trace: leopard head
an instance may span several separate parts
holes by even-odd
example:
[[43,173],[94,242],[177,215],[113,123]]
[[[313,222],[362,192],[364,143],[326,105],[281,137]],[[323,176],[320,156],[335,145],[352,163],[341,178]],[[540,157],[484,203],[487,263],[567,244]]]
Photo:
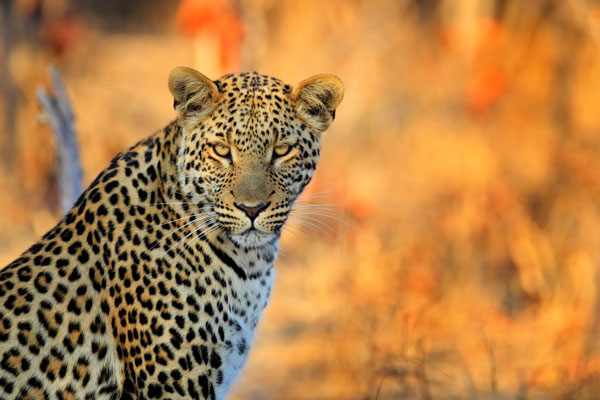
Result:
[[328,128],[334,119],[336,109],[342,100],[344,91],[342,82],[335,75],[318,75],[307,79],[292,87],[275,78],[254,73],[232,74],[215,81],[190,68],[177,67],[169,75],[169,88],[174,97],[174,105],[182,134],[178,160],[179,186],[188,200],[207,211],[211,225],[226,233],[235,244],[246,247],[259,247],[276,241],[295,201],[311,179],[320,153],[321,134]]

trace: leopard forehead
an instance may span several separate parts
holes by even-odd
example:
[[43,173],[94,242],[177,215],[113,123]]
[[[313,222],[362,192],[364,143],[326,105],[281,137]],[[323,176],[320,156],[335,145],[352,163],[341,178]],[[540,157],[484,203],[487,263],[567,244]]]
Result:
[[295,116],[293,110],[293,105],[289,97],[293,87],[276,78],[254,72],[248,73],[226,75],[215,82],[222,96],[210,118],[200,126],[200,133],[207,139],[218,139],[235,146],[239,151],[244,152],[251,150],[263,150],[268,145],[277,140],[295,140],[304,126]]
[[219,90],[224,93],[232,92],[248,92],[248,91],[264,93],[275,93],[279,92],[285,94],[291,93],[292,87],[286,84],[277,78],[261,74],[257,72],[245,72],[247,73],[228,74],[215,81]]

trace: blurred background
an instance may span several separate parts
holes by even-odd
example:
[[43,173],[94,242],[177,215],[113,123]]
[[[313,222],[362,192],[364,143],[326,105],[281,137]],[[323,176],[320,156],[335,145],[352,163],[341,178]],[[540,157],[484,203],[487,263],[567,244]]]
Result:
[[49,85],[47,67],[54,63],[61,72],[74,109],[85,184],[89,184],[115,154],[166,125],[175,116],[166,83],[169,71],[176,65],[191,66],[215,78],[226,72],[256,70],[293,84],[315,73],[336,73],[345,82],[346,95],[331,129],[325,133],[319,169],[302,202],[316,206],[303,216],[304,224],[290,226],[283,235],[275,288],[247,364],[230,397],[240,399],[595,399],[600,391],[600,1],[424,0],[214,0],[1,0],[0,31],[0,266],[9,263],[61,218],[56,180],[57,168],[55,141],[35,98],[35,87]]

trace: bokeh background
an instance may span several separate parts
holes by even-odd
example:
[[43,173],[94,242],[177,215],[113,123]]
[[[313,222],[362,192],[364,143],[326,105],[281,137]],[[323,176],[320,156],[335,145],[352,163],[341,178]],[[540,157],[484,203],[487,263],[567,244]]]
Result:
[[74,110],[86,186],[115,154],[166,125],[174,116],[166,81],[171,67],[189,65],[213,77],[233,71],[257,70],[293,84],[315,73],[336,73],[345,82],[346,95],[331,129],[324,134],[322,157],[316,175],[302,202],[314,205],[302,224],[290,225],[283,236],[275,289],[247,364],[230,397],[235,399],[594,399],[600,395],[600,2],[596,0],[301,0],[127,0],[3,0],[0,11],[0,266],[9,262],[60,219],[55,141],[35,98],[35,87],[49,85],[47,66],[55,63],[64,78]]

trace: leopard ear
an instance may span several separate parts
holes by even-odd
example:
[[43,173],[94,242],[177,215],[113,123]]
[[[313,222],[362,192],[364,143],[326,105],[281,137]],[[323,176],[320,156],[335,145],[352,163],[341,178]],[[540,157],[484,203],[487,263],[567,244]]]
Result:
[[201,120],[213,110],[216,103],[220,97],[220,93],[216,84],[211,80],[199,72],[193,69],[184,67],[176,67],[170,73],[168,83],[169,89],[174,98],[174,107],[179,117],[184,120],[192,120],[196,122]]
[[319,132],[325,131],[333,121],[335,117],[335,111],[337,107],[342,101],[344,93],[343,83],[337,76],[328,74],[321,74],[306,79],[299,83],[293,90],[290,95],[292,99],[296,102],[296,110],[299,116],[312,128]]

